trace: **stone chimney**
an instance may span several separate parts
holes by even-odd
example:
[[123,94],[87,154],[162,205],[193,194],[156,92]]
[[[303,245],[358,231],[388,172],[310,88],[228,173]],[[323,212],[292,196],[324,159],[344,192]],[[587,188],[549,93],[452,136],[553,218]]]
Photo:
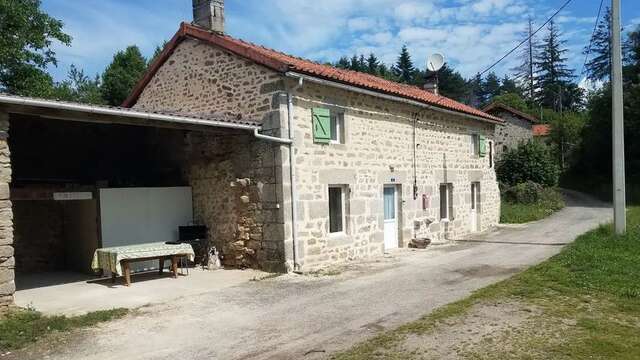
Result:
[[192,0],[193,8],[193,23],[201,27],[223,34],[224,32],[224,0]]

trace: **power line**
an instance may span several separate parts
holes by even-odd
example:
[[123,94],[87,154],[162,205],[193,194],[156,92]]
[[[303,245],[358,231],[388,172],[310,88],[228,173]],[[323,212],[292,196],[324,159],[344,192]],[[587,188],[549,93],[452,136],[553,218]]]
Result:
[[600,17],[604,1],[605,0],[601,0],[599,5],[598,14],[595,22],[594,27],[590,40],[585,56],[585,58],[580,75],[584,73],[588,59],[588,55],[589,56],[591,51],[594,38],[596,32]]
[[540,27],[507,53],[502,57],[486,69],[478,74],[481,76],[492,69],[515,51],[521,46],[527,42],[550,22],[552,21],[554,17],[560,13],[563,9],[570,4],[572,0],[567,0],[552,16],[543,23]]

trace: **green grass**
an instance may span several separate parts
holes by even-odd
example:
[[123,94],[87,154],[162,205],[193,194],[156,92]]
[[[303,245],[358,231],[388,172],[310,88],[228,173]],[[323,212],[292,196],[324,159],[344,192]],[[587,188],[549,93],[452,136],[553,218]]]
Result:
[[116,309],[92,312],[84,315],[71,317],[61,316],[46,316],[36,311],[29,309],[20,309],[12,310],[1,318],[0,316],[0,351],[14,350],[22,348],[38,340],[55,333],[66,332],[75,329],[89,327],[125,316],[129,311],[128,309],[118,308]]
[[550,207],[548,203],[525,204],[512,203],[504,201],[501,204],[500,222],[504,224],[520,224],[540,220],[545,218],[560,210],[556,207]]
[[[412,359],[415,355],[402,348],[403,341],[410,335],[427,336],[439,326],[446,326],[445,320],[463,316],[476,305],[481,304],[515,301],[541,310],[534,320],[505,335],[495,334],[483,344],[466,349],[459,354],[460,358],[483,359],[502,359],[506,358],[533,359],[639,359],[640,349],[640,207],[633,207],[628,212],[628,233],[624,236],[615,236],[610,225],[600,227],[579,237],[559,254],[547,261],[509,279],[479,290],[467,298],[440,308],[419,320],[381,334],[333,357],[338,360],[379,359]],[[495,346],[496,340],[500,341],[500,347]]]

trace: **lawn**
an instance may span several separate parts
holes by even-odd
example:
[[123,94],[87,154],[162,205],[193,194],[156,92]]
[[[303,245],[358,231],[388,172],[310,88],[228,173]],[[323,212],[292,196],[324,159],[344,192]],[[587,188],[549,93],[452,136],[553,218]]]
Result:
[[[418,320],[377,336],[333,357],[340,360],[371,359],[424,359],[446,357],[473,359],[639,359],[640,353],[640,208],[636,207],[628,211],[628,235],[614,236],[611,226],[603,226],[580,237],[555,257],[509,279],[477,291],[470,297],[443,307]],[[480,325],[472,328],[469,323],[475,323]],[[438,342],[448,345],[445,350]]]
[[46,316],[36,311],[29,309],[15,309],[0,317],[0,354],[3,352],[22,348],[38,340],[54,334],[69,331],[75,329],[93,326],[99,323],[108,321],[123,317],[128,313],[127,309],[120,308],[109,310],[92,312],[84,315],[71,317],[61,316]]
[[518,224],[541,220],[551,215],[563,207],[551,206],[547,203],[542,202],[542,203],[527,204],[513,203],[502,201],[501,206],[500,223],[507,224]]

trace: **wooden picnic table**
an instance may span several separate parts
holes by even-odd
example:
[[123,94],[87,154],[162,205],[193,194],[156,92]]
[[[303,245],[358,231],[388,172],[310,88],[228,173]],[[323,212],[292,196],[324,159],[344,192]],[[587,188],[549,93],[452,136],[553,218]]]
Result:
[[92,265],[92,269],[111,272],[114,283],[117,276],[124,276],[126,286],[130,286],[131,282],[131,264],[137,262],[154,260],[158,260],[159,264],[158,268],[160,276],[163,272],[164,268],[164,262],[169,259],[171,260],[171,266],[170,271],[175,279],[177,276],[178,259],[185,257],[192,261],[194,260],[195,256],[193,249],[190,244],[169,244],[162,242],[157,243],[150,243],[97,249],[94,254]]

